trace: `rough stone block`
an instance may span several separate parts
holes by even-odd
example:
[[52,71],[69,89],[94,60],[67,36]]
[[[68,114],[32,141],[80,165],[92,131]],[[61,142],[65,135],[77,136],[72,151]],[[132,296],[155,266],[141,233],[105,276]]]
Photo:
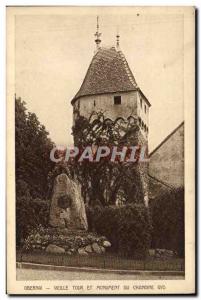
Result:
[[111,243],[110,242],[105,240],[103,243],[103,246],[106,248],[111,247]]
[[102,252],[101,248],[100,247],[97,243],[93,243],[92,246],[93,251],[98,254],[101,254]]
[[61,247],[51,244],[49,244],[46,249],[46,252],[51,253],[58,254],[65,253],[65,249]]
[[85,248],[80,248],[79,247],[78,252],[80,255],[84,255],[87,256],[88,254],[85,250]]
[[100,248],[103,254],[104,252],[105,254],[106,249],[105,251],[105,247],[101,246],[100,247]]
[[84,248],[86,252],[91,253],[93,252],[91,245],[88,245]]

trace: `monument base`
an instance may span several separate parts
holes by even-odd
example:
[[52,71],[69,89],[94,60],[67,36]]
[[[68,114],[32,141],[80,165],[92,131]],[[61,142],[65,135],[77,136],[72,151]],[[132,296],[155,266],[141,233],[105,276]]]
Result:
[[27,251],[40,250],[49,253],[72,255],[74,254],[85,255],[89,255],[91,253],[104,254],[107,248],[111,247],[111,243],[104,236],[100,236],[95,233],[82,230],[70,230],[66,228],[60,228],[46,227],[38,226],[38,228],[34,229],[28,236],[24,242],[23,249]]

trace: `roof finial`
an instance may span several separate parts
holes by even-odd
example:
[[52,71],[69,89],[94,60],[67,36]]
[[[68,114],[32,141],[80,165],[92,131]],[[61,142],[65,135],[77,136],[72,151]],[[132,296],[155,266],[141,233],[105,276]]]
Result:
[[116,41],[116,47],[118,51],[119,49],[119,40],[120,36],[119,33],[119,29],[117,26],[117,30]]
[[96,39],[95,40],[96,46],[97,44],[97,49],[100,48],[101,38],[100,40],[101,33],[99,33],[99,16],[97,16],[97,30],[95,34]]

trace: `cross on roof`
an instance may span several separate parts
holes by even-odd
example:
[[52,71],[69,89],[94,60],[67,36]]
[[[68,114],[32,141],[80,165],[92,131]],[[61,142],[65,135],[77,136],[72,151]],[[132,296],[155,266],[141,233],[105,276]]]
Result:
[[100,46],[101,40],[100,38],[101,34],[99,31],[99,18],[97,15],[97,30],[95,34],[96,39],[95,40],[96,46],[97,44],[97,50]]

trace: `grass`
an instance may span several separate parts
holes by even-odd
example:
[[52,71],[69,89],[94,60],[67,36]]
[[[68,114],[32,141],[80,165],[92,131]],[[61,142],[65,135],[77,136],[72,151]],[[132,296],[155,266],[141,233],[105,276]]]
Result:
[[62,266],[81,267],[90,267],[102,269],[121,270],[142,270],[165,271],[184,271],[184,259],[178,258],[171,258],[167,260],[149,258],[144,260],[137,260],[135,259],[122,257],[115,254],[108,253],[103,255],[91,254],[88,256],[75,255],[69,256],[62,254],[56,254],[58,255],[37,251],[24,253],[17,250],[17,262],[25,262],[42,264]]

